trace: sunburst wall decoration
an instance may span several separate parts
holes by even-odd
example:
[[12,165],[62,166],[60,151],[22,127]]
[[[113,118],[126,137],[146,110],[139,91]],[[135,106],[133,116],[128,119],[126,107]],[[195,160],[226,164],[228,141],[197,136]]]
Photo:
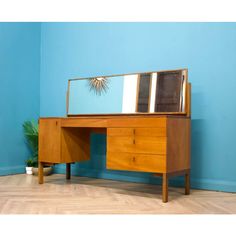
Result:
[[94,94],[101,95],[102,93],[106,93],[109,87],[109,85],[108,87],[109,82],[108,78],[104,77],[95,77],[97,78],[93,78],[89,79],[89,85],[90,91],[94,91],[96,93]]

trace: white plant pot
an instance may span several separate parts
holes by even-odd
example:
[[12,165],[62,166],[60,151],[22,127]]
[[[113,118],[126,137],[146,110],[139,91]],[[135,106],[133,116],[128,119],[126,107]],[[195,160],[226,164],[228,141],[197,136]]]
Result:
[[26,167],[26,174],[32,175],[33,173],[33,167]]

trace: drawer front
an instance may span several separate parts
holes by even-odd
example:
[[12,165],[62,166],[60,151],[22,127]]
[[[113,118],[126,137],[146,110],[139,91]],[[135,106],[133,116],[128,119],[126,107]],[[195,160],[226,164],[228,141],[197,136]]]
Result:
[[137,137],[131,136],[107,136],[107,151],[110,152],[118,152],[137,153],[154,154],[165,155],[166,153],[166,142],[167,138],[165,137],[155,137],[135,136]]
[[139,137],[137,136],[152,137],[166,137],[166,127],[159,127],[157,128],[109,128],[107,131],[107,135],[110,136],[132,136]]
[[156,173],[161,172],[166,172],[166,156],[164,155],[156,155],[140,154],[136,154],[112,152],[108,152],[107,155],[107,169],[116,170],[117,170],[138,171]]
[[125,117],[119,118],[121,117],[112,118],[108,119],[107,122],[107,127],[128,127],[126,128],[133,127],[166,127],[167,118],[164,116],[160,117],[148,117],[144,118],[138,117]]

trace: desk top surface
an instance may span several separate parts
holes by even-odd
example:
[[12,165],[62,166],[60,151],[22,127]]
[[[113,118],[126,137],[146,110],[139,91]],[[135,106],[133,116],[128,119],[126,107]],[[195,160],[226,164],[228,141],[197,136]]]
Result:
[[92,114],[74,115],[70,115],[66,117],[40,117],[40,119],[53,119],[51,118],[57,119],[55,118],[62,119],[86,119],[86,118],[90,119],[94,118],[96,119],[115,118],[149,118],[168,117],[178,117],[185,118],[183,117],[189,118],[185,112],[161,112],[159,113],[138,113],[132,114],[134,113],[119,114],[121,113],[113,114]]

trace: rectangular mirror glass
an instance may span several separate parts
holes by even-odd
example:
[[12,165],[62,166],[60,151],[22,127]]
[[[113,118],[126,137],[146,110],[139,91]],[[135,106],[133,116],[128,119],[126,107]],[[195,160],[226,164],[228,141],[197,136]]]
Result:
[[68,82],[67,113],[69,116],[85,114],[114,114],[125,113],[129,114],[148,113],[175,112],[185,112],[185,89],[187,81],[187,69],[182,70],[168,71],[127,74],[112,76],[101,76],[90,78],[73,79]]

